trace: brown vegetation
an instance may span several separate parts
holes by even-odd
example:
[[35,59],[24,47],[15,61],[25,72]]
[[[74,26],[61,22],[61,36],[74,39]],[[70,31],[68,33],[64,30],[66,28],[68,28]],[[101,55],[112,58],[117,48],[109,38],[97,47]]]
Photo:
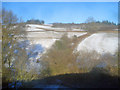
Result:
[[77,38],[78,37],[73,37],[72,39],[68,38],[65,34],[61,39],[61,40],[56,41],[54,45],[53,45],[51,49],[47,50],[49,51],[43,55],[42,59],[43,63],[44,61],[48,63],[47,66],[49,67],[50,75],[49,73],[50,77],[52,75],[56,75],[70,73],[83,73],[91,71],[93,68],[102,63],[103,65],[102,69],[103,68],[104,68],[110,71],[111,75],[119,75],[117,74],[117,70],[118,70],[116,65],[117,63],[117,56],[113,56],[110,54],[101,55],[94,51],[92,52],[84,52],[86,51],[74,53],[73,52],[75,48],[78,44],[80,42],[85,38],[89,36],[91,34],[87,34],[82,36],[81,36]]

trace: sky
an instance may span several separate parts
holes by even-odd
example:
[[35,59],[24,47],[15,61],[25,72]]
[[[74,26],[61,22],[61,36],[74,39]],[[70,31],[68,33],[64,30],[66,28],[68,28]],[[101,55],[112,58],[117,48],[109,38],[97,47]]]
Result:
[[46,24],[58,22],[65,23],[73,23],[71,22],[78,23],[84,23],[87,18],[90,17],[94,17],[95,20],[100,21],[104,20],[108,20],[112,22],[118,23],[118,3],[116,2],[2,2],[2,7],[3,7],[8,10],[12,10],[14,14],[15,14],[20,18],[21,18],[25,21],[31,19],[37,19],[44,20]]
[[2,2],[119,2],[119,0],[2,0]]

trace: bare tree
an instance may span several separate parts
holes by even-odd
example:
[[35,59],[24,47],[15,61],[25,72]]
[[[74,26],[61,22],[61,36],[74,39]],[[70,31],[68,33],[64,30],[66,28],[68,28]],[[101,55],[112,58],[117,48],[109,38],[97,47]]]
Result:
[[88,17],[85,22],[87,23],[91,23],[95,22],[95,19],[92,17]]
[[[16,15],[14,15],[12,11],[8,11],[4,9],[3,8],[2,24],[3,28],[2,29],[3,32],[2,37],[2,63],[3,63],[2,65],[4,70],[3,71],[5,72],[2,72],[3,74],[4,81],[8,83],[9,82],[5,80],[13,81],[15,79],[15,83],[17,79],[20,79],[17,77],[23,77],[23,72],[25,72],[25,67],[26,69],[25,63],[27,60],[27,55],[25,49],[25,45],[24,48],[19,47],[18,41],[21,39],[26,39],[22,36],[26,35],[26,32],[23,26],[24,26],[24,23],[20,23],[20,21],[18,24],[18,19]],[[17,75],[16,78],[14,76],[14,74]],[[16,53],[17,50],[20,53]],[[16,70],[15,72],[12,70]]]
[[14,12],[5,10],[5,8],[3,8],[2,11],[2,24],[6,24],[4,25],[8,24],[6,25],[11,24],[16,24],[18,20],[17,16],[12,13]]
[[89,18],[85,20],[87,21],[84,22],[86,22],[85,27],[86,30],[91,33],[96,33],[94,32],[98,31],[99,28],[97,24],[95,19],[92,17],[87,17]]

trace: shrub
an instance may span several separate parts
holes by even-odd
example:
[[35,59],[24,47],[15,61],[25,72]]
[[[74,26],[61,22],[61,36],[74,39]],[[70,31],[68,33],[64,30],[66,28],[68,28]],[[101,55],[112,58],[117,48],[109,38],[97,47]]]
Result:
[[99,62],[98,58],[99,58],[100,55],[95,51],[88,52],[87,50],[85,51],[83,51],[79,52],[79,54],[76,61],[78,66],[80,70],[79,72],[90,72],[88,71],[92,70],[92,68],[96,66]]
[[116,55],[113,55],[109,53],[106,53],[102,55],[97,53],[96,51],[86,52],[88,51],[82,51],[78,54],[80,55],[76,58],[78,59],[76,60],[80,69],[79,73],[80,72],[88,72],[92,70],[92,69],[96,67],[97,68],[101,68],[106,70],[110,72],[108,73],[107,71],[108,74],[113,75],[117,75],[118,77],[118,59]]
[[51,75],[65,74],[66,73],[77,72],[77,68],[75,60],[76,60],[76,56],[77,55],[73,54],[73,49],[71,45],[72,41],[72,40],[68,38],[66,34],[60,39],[61,40],[56,41],[54,45],[53,45],[51,49],[48,50],[46,54],[43,55],[42,60],[48,62],[49,64],[49,68],[51,72]]
[[85,25],[85,29],[90,33],[94,33],[98,31],[100,27],[99,26],[97,23],[93,22],[92,22],[90,23],[89,23]]

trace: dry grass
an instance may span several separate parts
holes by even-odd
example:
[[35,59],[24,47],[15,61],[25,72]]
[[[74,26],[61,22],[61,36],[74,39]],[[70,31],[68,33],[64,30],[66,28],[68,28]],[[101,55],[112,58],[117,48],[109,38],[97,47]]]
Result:
[[102,31],[98,31],[98,34],[100,32],[111,33],[120,33],[120,31],[108,30],[100,30]]

